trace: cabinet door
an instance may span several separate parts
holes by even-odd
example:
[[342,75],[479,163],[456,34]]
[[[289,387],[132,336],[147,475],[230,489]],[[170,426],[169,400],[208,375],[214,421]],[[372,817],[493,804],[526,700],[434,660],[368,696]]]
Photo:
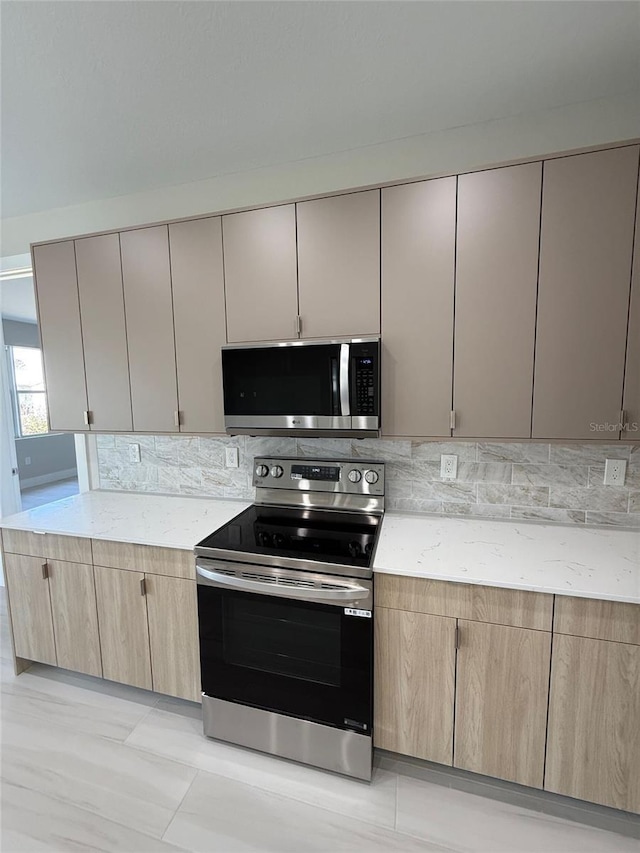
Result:
[[125,320],[119,234],[108,234],[75,241],[79,295],[80,301],[88,403],[92,428],[97,430],[129,431],[133,429]]
[[622,439],[626,441],[633,440],[640,441],[640,183],[639,181],[636,215],[634,253],[630,308],[627,338],[627,344],[623,409],[624,413],[623,422]]
[[55,561],[48,561],[49,583],[54,632],[58,666],[91,675],[101,677],[102,671],[93,566]]
[[456,414],[455,437],[530,438],[540,218],[542,163],[532,163],[462,175],[458,179],[457,247],[456,260],[454,371],[454,407]]
[[457,665],[454,766],[464,769],[538,788],[542,788],[548,698],[551,634],[546,632],[459,620],[459,645]]
[[151,690],[152,686],[146,599],[144,592],[143,573],[94,566],[98,614],[99,632],[102,654],[103,676],[111,680]]
[[56,665],[56,656],[49,590],[49,582],[43,570],[44,559],[4,553],[5,563],[4,567],[10,603],[15,653],[17,657],[52,665]]
[[85,373],[76,270],[75,254],[73,241],[33,247],[34,273],[46,384],[50,430],[55,430],[80,432],[88,429],[84,414],[88,410],[85,380]]
[[291,204],[222,216],[226,308],[227,340],[231,342],[278,340],[296,338],[298,308],[295,205]]
[[554,634],[545,786],[546,790],[632,812],[640,812],[640,662],[640,646]]
[[301,333],[304,338],[368,335],[380,334],[380,189],[297,203],[299,310],[301,318]]
[[171,224],[169,230],[179,407],[181,430],[189,432],[224,432],[224,421],[222,391],[221,348],[226,342],[221,217],[203,219]]
[[541,243],[533,406],[533,438],[617,438],[619,433],[606,428],[619,423],[622,400],[634,221],[638,167],[638,146],[632,146],[551,160],[544,163]]
[[382,189],[382,329],[384,348],[382,363],[383,410],[382,427],[385,435],[421,436],[450,436],[450,415],[452,396],[453,321],[456,211],[456,177],[452,177]]
[[201,701],[196,582],[189,580],[147,574],[146,582],[152,669],[154,691],[196,701]]
[[455,619],[382,608],[375,610],[375,713],[374,742],[377,747],[449,765],[452,761],[455,666]]
[[168,227],[164,225],[125,232],[120,235],[121,247],[134,430],[146,432],[173,432],[178,430],[178,415],[176,369],[169,254]]

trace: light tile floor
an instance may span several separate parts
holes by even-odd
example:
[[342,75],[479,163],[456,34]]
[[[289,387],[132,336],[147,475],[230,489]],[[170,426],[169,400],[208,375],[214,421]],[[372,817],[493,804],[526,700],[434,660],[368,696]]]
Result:
[[314,852],[355,851],[451,851],[464,853],[638,853],[640,846],[634,839],[422,780],[378,766],[370,785],[203,738],[198,705],[38,665],[15,678],[10,658],[8,627],[2,597],[2,767],[1,850],[5,853],[32,851],[121,851],[125,853],[152,853],[175,850],[227,853],[234,851]]
[[79,492],[78,478],[70,478],[65,480],[25,489],[21,493],[22,510],[24,511],[58,500],[71,496]]

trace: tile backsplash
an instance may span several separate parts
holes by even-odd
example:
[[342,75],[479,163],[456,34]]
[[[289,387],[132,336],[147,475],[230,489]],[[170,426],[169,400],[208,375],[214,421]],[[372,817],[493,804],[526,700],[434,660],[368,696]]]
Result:
[[[393,510],[451,515],[640,527],[640,446],[610,445],[432,441],[269,438],[232,437],[97,435],[100,488],[104,489],[252,499],[252,459],[260,454],[341,459],[346,457],[376,459],[386,461],[387,489],[387,508]],[[606,458],[621,458],[628,461],[625,486],[603,486],[604,464]],[[458,458],[457,480],[445,481],[440,478],[440,454],[455,454]],[[236,469],[225,467],[225,447],[238,447],[240,464]],[[140,463],[130,462],[129,445],[140,444]]]

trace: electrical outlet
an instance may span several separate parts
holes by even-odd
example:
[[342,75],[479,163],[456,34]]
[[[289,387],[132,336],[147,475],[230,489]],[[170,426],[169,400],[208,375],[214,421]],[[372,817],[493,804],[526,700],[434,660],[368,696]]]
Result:
[[441,455],[441,464],[440,475],[442,479],[446,479],[455,480],[457,477],[457,462],[458,458],[457,455]]
[[27,466],[31,465],[31,458],[30,456],[26,456],[25,459],[25,465]]
[[239,455],[237,447],[226,447],[225,450],[225,463],[227,468],[239,468]]
[[605,462],[604,485],[624,486],[626,470],[626,461],[618,459],[607,459]]
[[141,459],[140,448],[140,444],[135,443],[129,445],[129,461],[132,463],[140,463]]

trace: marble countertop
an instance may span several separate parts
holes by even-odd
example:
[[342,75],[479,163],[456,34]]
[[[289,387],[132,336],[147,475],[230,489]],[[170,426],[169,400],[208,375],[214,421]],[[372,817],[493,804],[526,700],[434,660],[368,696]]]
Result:
[[529,523],[515,523],[511,521],[447,518],[386,512],[374,562],[374,571],[452,581],[601,599],[640,603],[640,531]]
[[0,519],[0,527],[161,546],[189,550],[198,542],[238,514],[250,505],[248,501],[208,498],[183,497],[95,490],[83,493]]
[[[640,531],[491,520],[447,518],[386,512],[374,561],[374,571],[460,582],[611,600],[640,603]],[[1,527],[153,545],[192,550],[196,543],[249,506],[248,501],[169,496],[96,490],[84,493],[1,519]]]

